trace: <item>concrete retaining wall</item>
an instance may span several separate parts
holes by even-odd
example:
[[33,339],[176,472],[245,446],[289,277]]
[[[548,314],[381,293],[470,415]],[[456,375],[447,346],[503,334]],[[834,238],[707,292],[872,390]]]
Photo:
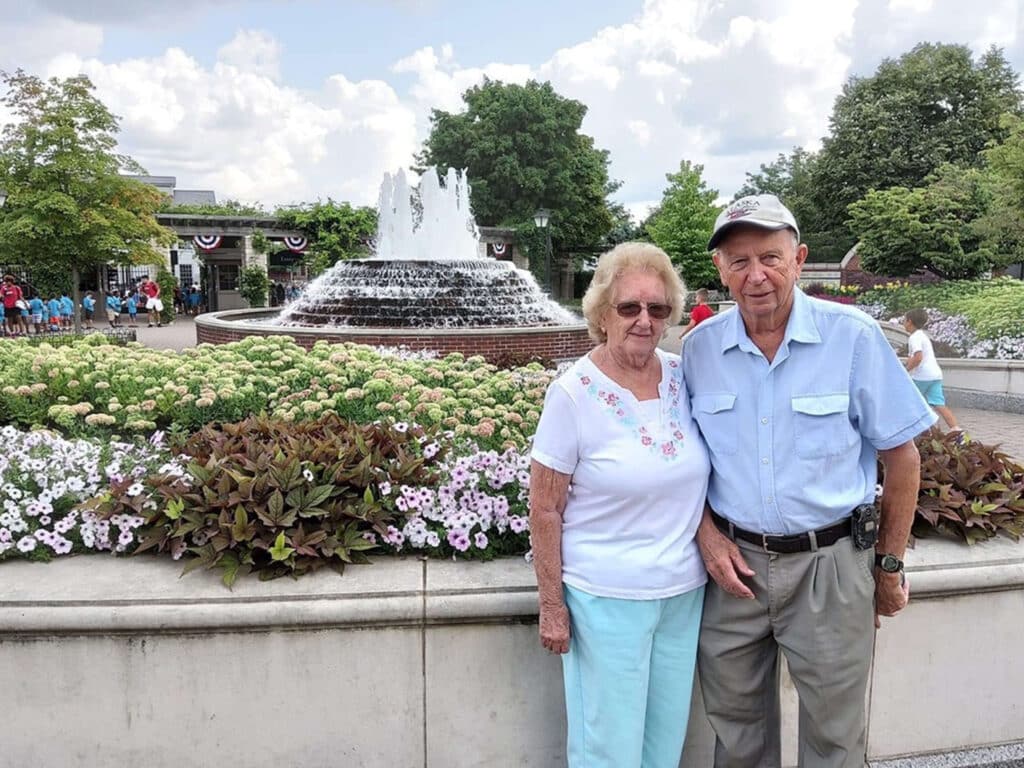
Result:
[[[441,768],[564,765],[564,719],[559,661],[542,651],[536,639],[536,596],[531,568],[518,558],[483,564],[383,559],[371,566],[350,567],[343,578],[322,572],[296,581],[244,579],[228,592],[210,572],[178,577],[181,565],[155,558],[121,559],[89,555],[46,564],[0,563],[0,711],[4,712],[0,766],[212,766],[229,762],[249,766],[315,766]],[[999,540],[973,547],[928,540],[907,556],[914,599],[902,617],[886,621],[878,634],[869,698],[871,760],[1024,740],[1024,663],[1013,649],[1024,627],[1024,546]],[[710,766],[711,736],[697,695],[683,766]],[[784,684],[786,765],[795,765],[796,696],[787,679]]]

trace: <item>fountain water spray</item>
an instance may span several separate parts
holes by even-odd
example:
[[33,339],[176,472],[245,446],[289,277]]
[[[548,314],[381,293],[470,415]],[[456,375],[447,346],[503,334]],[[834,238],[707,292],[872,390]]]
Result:
[[512,327],[578,325],[579,319],[548,299],[531,274],[508,262],[480,257],[479,235],[470,210],[470,188],[464,172],[448,169],[443,185],[434,168],[428,168],[422,176],[415,200],[403,171],[384,177],[379,196],[379,221],[373,258],[339,262],[311,283],[297,301],[281,313],[277,325],[395,328],[460,328],[506,326]]

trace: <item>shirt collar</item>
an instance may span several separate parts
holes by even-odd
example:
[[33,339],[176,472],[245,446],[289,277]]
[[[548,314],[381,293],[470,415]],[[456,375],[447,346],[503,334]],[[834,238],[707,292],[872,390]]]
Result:
[[[821,343],[821,337],[814,319],[811,302],[798,286],[793,288],[793,303],[781,347],[786,347],[790,341],[809,343]],[[723,353],[735,346],[744,351],[752,352],[756,348],[747,333],[738,306],[729,318],[724,332],[722,336],[721,349]]]

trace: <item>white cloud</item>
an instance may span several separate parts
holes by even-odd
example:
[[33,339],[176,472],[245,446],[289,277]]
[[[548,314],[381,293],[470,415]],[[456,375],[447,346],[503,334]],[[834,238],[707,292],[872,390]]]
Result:
[[926,13],[932,9],[933,4],[933,0],[889,0],[888,7],[890,11],[900,11],[907,10],[916,13]]
[[646,146],[649,142],[651,138],[651,130],[649,125],[646,121],[640,120],[631,120],[627,122],[627,127],[630,132],[636,139],[637,143],[641,146]]
[[259,30],[239,30],[230,42],[218,50],[218,61],[234,66],[242,71],[276,80],[279,75],[279,61],[281,50],[281,44],[267,33]]
[[[213,188],[220,197],[273,204],[331,197],[366,204],[374,202],[383,170],[408,165],[417,146],[414,112],[402,104],[389,84],[373,80],[353,82],[339,75],[329,78],[320,92],[306,93],[274,81],[267,58],[240,59],[236,44],[247,39],[244,33],[220,50],[225,59],[207,68],[180,49],[170,49],[158,57],[107,64],[94,59],[66,61],[69,71],[84,71],[96,84],[97,94],[122,120],[121,146],[152,173],[177,175],[182,187]],[[264,53],[276,50],[276,41],[262,33],[255,38]]]
[[[583,130],[612,155],[612,176],[625,182],[617,197],[629,206],[644,206],[661,195],[668,174],[684,159],[705,165],[704,179],[728,198],[743,181],[744,174],[797,145],[814,148],[826,132],[833,100],[850,74],[870,75],[884,56],[898,56],[922,40],[966,42],[978,53],[991,44],[1003,45],[1018,69],[1024,68],[1023,19],[1017,0],[975,0],[966,15],[961,0],[647,0],[629,22],[601,29],[588,39],[571,40],[541,61],[504,60],[471,67],[459,64],[459,27],[452,25],[452,38],[413,48],[379,76],[358,80],[338,71],[324,76],[320,88],[301,91],[281,79],[288,51],[274,34],[249,28],[227,31],[214,63],[202,63],[189,50],[174,48],[139,59],[102,61],[103,25],[91,21],[116,17],[122,26],[169,11],[196,13],[202,7],[246,4],[241,0],[185,0],[171,5],[155,0],[26,0],[0,21],[0,67],[25,66],[46,75],[89,74],[97,84],[99,95],[122,120],[122,147],[155,173],[177,175],[183,186],[215,188],[219,195],[275,203],[329,196],[372,204],[382,172],[408,165],[428,132],[430,109],[461,111],[463,91],[487,78],[513,83],[550,79],[558,92],[589,107]],[[390,0],[398,8],[431,0]],[[517,51],[514,40],[494,50]]]

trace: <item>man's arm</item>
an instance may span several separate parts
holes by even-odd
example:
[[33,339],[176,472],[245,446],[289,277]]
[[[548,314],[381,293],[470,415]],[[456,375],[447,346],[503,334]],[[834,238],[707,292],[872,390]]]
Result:
[[[920,457],[913,439],[898,446],[879,452],[879,458],[884,468],[879,535],[876,551],[883,554],[891,554],[902,560],[904,556],[916,509],[920,482]],[[905,607],[908,601],[908,593],[903,588],[901,574],[889,574],[876,569],[876,627],[878,623],[877,616],[893,616]]]
[[704,512],[697,534],[698,545],[708,573],[715,582],[726,592],[736,597],[752,599],[754,595],[748,586],[741,580],[741,576],[753,576],[754,572],[745,561],[737,545],[721,532],[711,518],[709,505],[705,504]]

